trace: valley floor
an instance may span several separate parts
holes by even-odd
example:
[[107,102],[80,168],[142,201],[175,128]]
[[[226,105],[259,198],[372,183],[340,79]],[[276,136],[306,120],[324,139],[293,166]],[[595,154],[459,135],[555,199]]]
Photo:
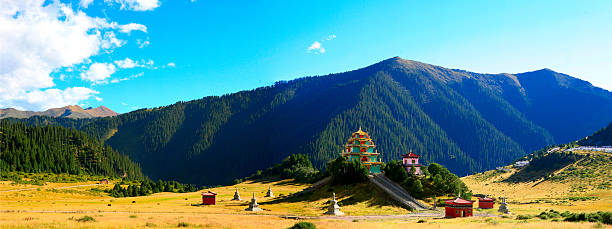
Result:
[[[174,228],[180,225],[192,228],[287,228],[300,221],[308,221],[313,223],[319,228],[403,228],[416,226],[422,228],[591,228],[598,225],[592,223],[555,222],[540,220],[516,220],[512,218],[490,217],[475,217],[460,219],[442,219],[442,210],[414,213],[395,206],[387,200],[372,186],[366,183],[353,186],[325,187],[316,192],[298,197],[284,198],[289,195],[300,191],[308,186],[286,180],[273,182],[245,182],[236,186],[227,186],[201,190],[217,192],[217,206],[191,206],[201,202],[200,192],[186,193],[161,193],[140,197],[114,198],[99,190],[112,188],[113,184],[97,185],[93,182],[67,183],[49,183],[43,186],[31,185],[15,185],[8,181],[0,182],[0,214],[0,228]],[[331,193],[336,191],[341,208],[348,216],[342,217],[322,216]],[[251,213],[243,211],[254,192],[263,211],[259,213]],[[243,201],[231,201],[235,187],[239,188]],[[264,198],[268,185],[271,185],[276,198]],[[526,208],[511,204],[510,208],[519,211]],[[494,211],[478,211],[479,215],[494,213]],[[93,221],[85,221],[85,216],[93,217]],[[596,205],[605,208],[609,205]],[[548,208],[542,205],[535,208]]]

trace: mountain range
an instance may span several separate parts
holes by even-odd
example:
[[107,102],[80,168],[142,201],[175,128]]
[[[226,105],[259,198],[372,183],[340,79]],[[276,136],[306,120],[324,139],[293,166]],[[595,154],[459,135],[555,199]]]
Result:
[[422,163],[438,162],[460,176],[483,171],[507,164],[516,158],[547,145],[577,140],[612,122],[612,93],[579,79],[547,69],[517,74],[483,74],[441,67],[395,57],[361,69],[340,73],[278,82],[274,85],[220,96],[210,96],[195,100],[149,109],[142,109],[112,117],[83,120],[38,117],[22,120],[34,124],[57,124],[79,129],[103,141],[141,165],[144,173],[153,178],[171,179],[183,182],[209,185],[230,183],[235,178],[243,177],[279,162],[288,155],[299,153],[307,154],[317,168],[324,168],[326,163],[339,155],[350,134],[360,127],[371,135],[383,161],[398,160],[402,154],[411,151],[420,155]]
[[47,116],[51,117],[74,118],[83,118],[104,117],[115,116],[119,114],[104,106],[100,106],[96,108],[89,107],[84,109],[77,105],[70,105],[65,107],[57,108],[52,108],[45,111],[40,112],[32,111],[23,111],[12,108],[0,109],[0,119],[7,118],[26,118],[34,116]]

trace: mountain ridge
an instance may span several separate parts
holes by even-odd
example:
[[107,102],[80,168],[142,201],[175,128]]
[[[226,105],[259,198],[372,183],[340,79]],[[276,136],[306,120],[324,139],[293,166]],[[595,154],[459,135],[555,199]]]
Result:
[[119,115],[119,114],[104,106],[100,106],[96,108],[89,107],[85,109],[77,105],[69,105],[64,107],[56,108],[51,108],[44,111],[37,112],[35,111],[23,111],[11,108],[0,109],[0,119],[7,118],[28,118],[32,116],[45,116],[54,117],[77,118],[85,118],[106,117],[115,116]]
[[[395,57],[358,69],[340,73],[282,81],[270,86],[218,96],[210,96],[151,109],[141,109],[117,116],[83,122],[46,118],[33,118],[24,121],[36,124],[59,124],[80,129],[104,141],[120,152],[124,152],[141,165],[144,172],[154,178],[176,179],[182,182],[204,184],[227,184],[237,177],[243,177],[276,163],[291,154],[302,153],[309,156],[317,168],[323,168],[328,161],[338,156],[349,135],[360,126],[372,136],[384,161],[396,160],[405,152],[412,150],[420,155],[424,163],[438,162],[461,176],[494,168],[546,145],[578,139],[593,132],[612,121],[606,114],[612,113],[612,101],[600,93],[589,93],[594,90],[576,90],[525,75],[509,74],[485,74],[454,70]],[[559,115],[549,111],[560,110],[568,106],[556,100],[574,101],[576,96],[590,99],[589,104],[578,104],[577,107],[595,107],[597,112],[562,111],[559,118],[550,118]],[[206,176],[220,171],[222,175]],[[555,96],[550,96],[548,92],[556,92]],[[565,124],[564,118],[573,122]],[[538,92],[542,87],[547,93]]]

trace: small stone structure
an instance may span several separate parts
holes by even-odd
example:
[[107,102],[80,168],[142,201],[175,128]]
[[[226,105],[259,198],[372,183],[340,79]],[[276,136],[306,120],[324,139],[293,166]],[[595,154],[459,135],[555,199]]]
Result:
[[233,199],[231,200],[235,200],[240,201],[242,200],[239,194],[237,187],[236,188]]
[[260,211],[264,211],[260,208],[259,207],[259,203],[258,205],[257,201],[255,197],[255,195],[253,192],[253,196],[250,203],[249,202],[249,207],[244,210],[249,211],[254,211],[252,212]]
[[274,197],[274,195],[271,189],[271,187],[269,184],[269,188],[265,197]]
[[507,197],[501,197],[500,200],[501,198],[500,208],[499,206],[498,212],[506,214],[510,214],[509,208],[507,207],[506,198]]
[[331,202],[330,206],[328,207],[328,211],[323,214],[327,215],[334,215],[339,216],[344,215],[344,213],[340,211],[340,207],[338,206],[335,193],[333,193],[333,199],[329,202]]

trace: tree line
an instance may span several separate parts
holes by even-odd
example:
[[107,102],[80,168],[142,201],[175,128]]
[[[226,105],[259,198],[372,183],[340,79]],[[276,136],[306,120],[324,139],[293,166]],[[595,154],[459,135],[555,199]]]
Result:
[[0,120],[0,170],[4,172],[17,171],[32,173],[48,172],[53,173],[83,174],[100,175],[111,177],[124,177],[132,179],[144,178],[140,166],[136,163],[132,162],[128,156],[118,152],[111,147],[94,138],[88,136],[85,132],[53,125],[41,126],[29,126],[24,123],[12,122],[5,120]]

